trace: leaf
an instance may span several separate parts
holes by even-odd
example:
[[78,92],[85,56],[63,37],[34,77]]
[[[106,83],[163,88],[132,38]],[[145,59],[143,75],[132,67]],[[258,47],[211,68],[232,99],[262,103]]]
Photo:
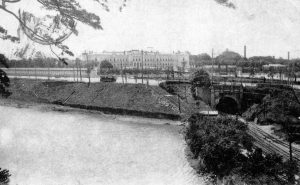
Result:
[[7,30],[0,26],[0,33],[7,34]]
[[0,167],[0,183],[3,184],[8,184],[9,182],[9,177],[11,176],[8,170],[4,169],[3,171]]
[[229,8],[236,9],[236,7],[233,3],[228,0],[215,0],[216,3],[217,1],[217,3]]
[[73,52],[69,51],[70,50],[65,50],[64,52],[69,55],[72,56],[74,56]]
[[63,62],[63,64],[68,65],[68,64],[65,59],[66,58],[59,58],[59,61]]
[[2,54],[0,54],[0,63],[7,68],[9,68],[8,61],[4,55]]

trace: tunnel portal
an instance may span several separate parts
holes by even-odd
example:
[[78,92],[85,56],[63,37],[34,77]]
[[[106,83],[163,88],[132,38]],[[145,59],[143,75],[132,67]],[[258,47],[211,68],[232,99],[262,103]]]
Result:
[[229,114],[235,114],[239,112],[239,107],[238,103],[234,98],[230,97],[223,97],[218,101],[220,102],[216,105],[216,109],[221,112]]

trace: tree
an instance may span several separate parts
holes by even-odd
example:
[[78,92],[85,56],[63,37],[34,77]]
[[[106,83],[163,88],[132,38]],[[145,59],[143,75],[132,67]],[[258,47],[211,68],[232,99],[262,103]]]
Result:
[[253,67],[250,68],[249,77],[252,78],[255,76],[255,68]]
[[216,62],[217,62],[223,65],[227,64],[230,65],[236,65],[238,60],[239,61],[242,57],[238,53],[231,51],[227,50],[223,52],[223,53],[216,57]]
[[0,167],[0,183],[3,184],[9,184],[9,180],[10,182],[9,177],[11,176],[8,170],[4,169],[1,169]]
[[[20,10],[18,13],[11,11],[13,10],[8,9],[8,5],[13,3],[15,4],[20,2],[23,0],[1,0],[2,4],[0,6],[0,10],[10,15],[16,19],[19,23],[19,30],[17,31],[22,31],[28,38],[34,42],[44,45],[49,46],[52,52],[59,58],[64,62],[65,62],[60,56],[53,51],[52,47],[54,46],[60,49],[63,52],[60,54],[67,54],[73,56],[73,54],[68,47],[62,43],[67,39],[73,34],[78,35],[77,25],[79,21],[80,22],[89,26],[95,29],[103,29],[101,23],[99,16],[86,10],[82,8],[78,0],[36,0],[44,9],[47,15],[43,17],[38,17],[33,14],[32,13]],[[13,42],[18,42],[20,35],[16,36],[12,36],[4,27],[0,25],[0,38],[5,40],[9,40]],[[97,2],[104,10],[109,11],[108,2],[107,0],[88,0],[90,1]],[[120,10],[126,6],[126,0],[122,0],[122,2],[120,6]]]
[[[19,23],[19,27],[27,37],[31,40],[40,44],[50,46],[51,51],[52,50],[51,46],[55,46],[61,49],[64,54],[74,55],[73,54],[66,45],[62,43],[67,39],[73,34],[78,35],[77,25],[79,21],[80,22],[96,29],[103,29],[101,23],[99,16],[84,9],[80,4],[78,0],[36,0],[44,9],[47,12],[45,16],[41,18],[36,16],[32,13],[21,10],[16,13],[9,9],[7,5],[20,3],[22,0],[1,0],[0,10],[1,10],[15,18]],[[5,27],[0,25],[0,38],[5,40],[9,40],[13,42],[19,42],[19,36],[14,36],[8,33],[8,31]],[[97,2],[102,9],[109,11],[109,0],[88,0],[91,2]],[[235,5],[227,0],[213,0],[221,5],[231,8],[235,8]],[[119,8],[121,12],[126,5],[128,0],[121,0]]]
[[112,69],[113,67],[113,65],[107,60],[103,60],[100,64],[100,69]]
[[211,64],[211,57],[206,53],[201,53],[203,54],[195,55],[190,55],[190,61],[192,61],[192,65],[195,67],[201,67],[199,66],[204,65]]
[[211,83],[211,81],[209,75],[206,71],[202,70],[198,70],[200,71],[196,71],[193,76],[191,82],[192,86],[191,87],[191,91],[194,98],[196,99],[198,98],[196,94],[196,88],[199,87],[210,87]]
[[298,169],[296,163],[288,161],[283,161],[282,156],[275,154],[263,154],[262,149],[254,147],[252,137],[248,135],[247,129],[247,125],[237,120],[227,117],[218,117],[214,118],[202,116],[198,114],[194,114],[188,119],[189,123],[186,132],[186,136],[185,138],[194,158],[198,159],[199,173],[210,176],[214,180],[222,180],[227,176],[237,176],[244,182],[251,185],[266,184],[270,185],[277,184],[288,184],[287,179],[298,173]]
[[[6,73],[6,72],[1,69],[0,70],[0,95],[3,97],[7,97],[11,95],[11,91],[10,93],[7,89],[9,87],[10,83],[10,81]],[[2,54],[0,54],[0,64],[5,67],[8,68],[8,61],[4,55]]]
[[274,78],[275,72],[273,68],[271,67],[270,66],[268,73],[268,77],[271,77],[271,83],[272,83]]
[[233,3],[228,0],[215,0],[216,2],[220,4],[229,8],[231,8],[235,9],[236,7]]

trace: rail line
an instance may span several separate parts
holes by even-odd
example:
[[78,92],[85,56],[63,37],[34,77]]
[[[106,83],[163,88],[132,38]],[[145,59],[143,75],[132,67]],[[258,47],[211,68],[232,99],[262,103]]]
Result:
[[[256,125],[253,123],[246,122],[248,123],[248,128],[249,128],[248,132],[254,139],[255,140],[254,143],[257,147],[259,147],[266,153],[277,153],[283,156],[284,159],[289,159],[290,154],[289,153],[289,145],[288,143],[277,138],[267,133],[261,129]],[[300,149],[298,148],[293,147],[293,159],[297,161],[299,164],[300,166]]]

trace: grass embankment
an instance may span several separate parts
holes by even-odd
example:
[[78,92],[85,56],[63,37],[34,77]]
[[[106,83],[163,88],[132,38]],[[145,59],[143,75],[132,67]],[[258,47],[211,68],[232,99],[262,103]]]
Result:
[[102,111],[107,113],[136,115],[138,116],[151,117],[175,119],[180,119],[183,114],[188,111],[188,109],[184,101],[180,100],[181,108],[181,112],[179,112],[178,101],[177,96],[172,96],[168,93],[159,87],[148,86],[140,84],[128,84],[106,83],[93,83],[89,85],[86,83],[62,82],[44,81],[40,81],[25,79],[12,79],[9,89],[13,94],[8,99],[32,102],[53,103],[58,104],[80,108],[96,110]]
[[188,106],[190,110],[190,114],[187,116],[191,116],[194,113],[201,111],[213,110],[210,106],[203,101],[201,100],[195,100],[195,99],[191,91],[191,85],[189,84],[173,83],[167,82],[169,83],[164,82],[159,84],[160,87],[171,94],[178,96],[185,102]]

